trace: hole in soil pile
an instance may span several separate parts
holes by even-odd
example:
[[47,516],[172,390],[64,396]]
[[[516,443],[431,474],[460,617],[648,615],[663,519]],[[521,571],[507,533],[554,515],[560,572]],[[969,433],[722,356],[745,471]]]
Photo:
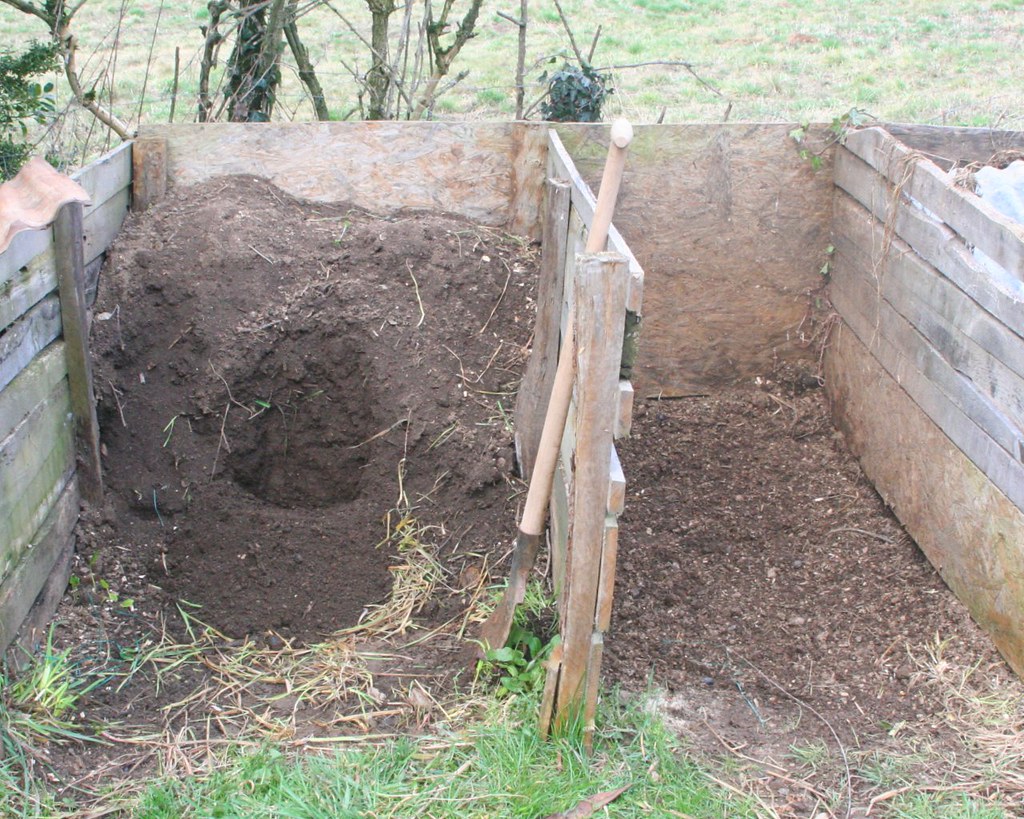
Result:
[[347,337],[311,338],[307,335],[287,338],[262,359],[251,377],[235,380],[251,412],[247,419],[239,407],[229,435],[233,448],[228,462],[234,482],[258,498],[283,508],[321,508],[352,500],[359,496],[364,468],[369,462],[372,443],[365,443],[374,433],[374,399],[368,388],[370,377],[363,355]]

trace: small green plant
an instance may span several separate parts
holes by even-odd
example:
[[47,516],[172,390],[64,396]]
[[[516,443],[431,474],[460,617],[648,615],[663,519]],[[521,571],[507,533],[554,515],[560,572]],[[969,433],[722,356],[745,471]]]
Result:
[[837,144],[845,144],[848,133],[876,119],[872,115],[862,109],[853,108],[834,118],[827,128],[827,135],[821,148],[815,151],[806,144],[810,125],[805,123],[790,131],[789,135],[799,148],[799,154],[801,158],[809,162],[815,171],[819,170],[823,165],[823,156],[828,149]]
[[561,69],[550,75],[545,71],[538,80],[547,84],[547,95],[540,108],[542,116],[547,122],[597,122],[601,120],[601,111],[606,98],[613,93],[610,74],[601,74],[588,64],[574,65],[566,62]]
[[55,101],[53,83],[40,84],[30,78],[55,69],[57,64],[55,44],[32,43],[24,53],[14,54],[5,50],[0,52],[0,181],[12,178],[29,157],[32,147],[28,142],[28,122],[44,123],[54,115]]

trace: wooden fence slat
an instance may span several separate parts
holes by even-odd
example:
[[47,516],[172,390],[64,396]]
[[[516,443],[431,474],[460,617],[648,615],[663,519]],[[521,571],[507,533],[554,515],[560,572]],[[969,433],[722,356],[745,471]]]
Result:
[[587,680],[597,674],[588,670],[596,612],[609,482],[609,467],[618,388],[618,373],[622,346],[628,270],[626,260],[618,254],[597,254],[582,257],[577,276],[576,310],[577,416],[571,540],[568,551],[567,577],[562,597],[563,660],[557,698],[557,720],[562,723],[578,710],[588,691]]
[[33,410],[50,395],[58,383],[65,377],[66,371],[63,342],[58,341],[48,347],[39,355],[4,389],[0,393],[0,442],[5,441]]
[[560,598],[564,588],[567,559],[567,548],[569,525],[569,498],[568,483],[563,463],[560,459],[556,466],[551,499],[549,521],[549,545],[551,560],[551,569],[553,589],[556,598]]
[[542,230],[542,252],[537,299],[537,311],[532,350],[518,392],[515,410],[517,457],[523,477],[531,477],[557,365],[561,337],[560,316],[563,296],[570,203],[570,187],[567,181],[548,178],[545,191],[546,198]]
[[63,379],[39,406],[0,445],[0,580],[6,577],[22,554],[63,487],[63,476],[75,467],[69,393]]
[[[843,194],[837,194],[835,244],[853,260],[865,279],[868,298],[883,298],[924,337],[953,368],[974,382],[978,390],[990,396],[1020,427],[1024,425],[1024,341],[997,321],[916,254],[899,237],[885,237],[884,227]],[[873,254],[864,249],[874,246]]]
[[0,337],[0,389],[6,387],[24,367],[28,365],[37,354],[60,335],[61,326],[59,301],[55,294],[45,298],[27,313],[11,325]]
[[75,416],[76,444],[80,476],[80,487],[83,497],[95,505],[101,502],[103,492],[99,440],[99,432],[90,358],[84,286],[85,275],[82,206],[77,203],[70,203],[61,209],[54,224],[55,259],[57,263],[62,324],[72,407]]
[[586,679],[586,689],[583,702],[583,746],[586,753],[591,755],[593,747],[600,680],[599,672],[602,663],[604,646],[604,637],[600,631],[594,631],[591,636],[591,643],[587,663],[588,671]]
[[[582,221],[588,231],[592,223],[596,201],[596,196],[578,171],[556,131],[549,129],[548,162],[548,172],[550,176],[568,179],[572,186],[571,198],[573,207],[577,210]],[[629,284],[627,293],[626,310],[639,314],[642,309],[644,277],[644,271],[613,222],[608,231],[608,249],[626,257],[629,271]],[[575,252],[582,252],[582,248],[578,248]]]
[[629,436],[632,423],[635,393],[631,380],[619,379],[619,393],[614,433],[615,440]]
[[34,258],[45,251],[51,242],[51,234],[48,230],[42,230],[21,232],[15,235],[7,249],[0,256],[0,284],[14,279],[18,275],[22,268],[29,264]]
[[76,481],[71,477],[62,487],[57,499],[39,527],[38,532],[33,539],[33,546],[0,585],[0,653],[6,650],[17,633],[40,592],[44,588],[59,557],[70,545],[79,511],[79,500]]
[[605,632],[609,629],[612,614],[619,531],[617,516],[610,514],[606,518],[603,544],[595,626],[598,631]]
[[92,210],[83,220],[83,229],[84,237],[83,254],[84,262],[87,264],[104,254],[119,232],[129,208],[131,190],[125,187],[99,207]]
[[91,200],[90,204],[85,206],[85,215],[100,207],[117,194],[131,186],[131,160],[133,147],[131,142],[125,142],[95,160],[85,167],[71,174],[71,178],[78,183],[89,193]]
[[881,128],[869,128],[848,134],[845,145],[848,149],[884,175],[907,194],[933,213],[942,214],[943,220],[967,241],[981,250],[1013,275],[1024,279],[1024,227],[1006,217],[975,195],[954,186],[949,178],[931,162],[921,158]]
[[607,504],[607,510],[615,515],[621,514],[625,505],[626,480],[616,447],[613,445],[611,449],[609,476],[609,488]]
[[10,277],[0,282],[0,330],[7,327],[36,304],[56,287],[56,273],[54,264],[52,244],[48,244],[43,251],[29,260],[27,264],[12,273]]
[[894,199],[889,182],[859,158],[843,148],[838,148],[835,159],[835,183],[898,235],[924,259],[937,268],[966,294],[1018,335],[1024,335],[1024,282],[1005,273],[1001,274],[982,267],[961,238],[946,225],[902,198]]

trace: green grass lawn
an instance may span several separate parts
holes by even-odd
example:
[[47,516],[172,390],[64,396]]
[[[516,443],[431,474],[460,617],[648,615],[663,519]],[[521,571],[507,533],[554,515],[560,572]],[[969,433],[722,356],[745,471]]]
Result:
[[[563,5],[581,49],[587,52],[598,25],[602,28],[593,63],[600,67],[659,61],[687,61],[719,94],[702,85],[681,65],[654,65],[613,70],[616,91],[607,106],[607,116],[622,114],[637,122],[677,122],[721,121],[727,114],[731,121],[826,121],[856,106],[886,120],[1008,128],[1024,128],[1024,92],[1016,66],[1024,43],[1024,0],[825,0],[565,0]],[[88,0],[76,17],[84,78],[129,122],[168,120],[177,48],[181,66],[175,121],[193,120],[202,35],[199,28],[209,16],[201,0]],[[476,37],[456,60],[453,71],[468,70],[468,76],[439,102],[434,116],[446,118],[507,119],[513,115],[517,28],[496,13],[518,14],[518,3],[486,2]],[[308,10],[299,26],[325,89],[332,116],[343,117],[358,104],[352,74],[368,69],[368,52],[341,17],[367,33],[370,19],[363,0],[335,0]],[[528,12],[527,100],[536,98],[542,87],[536,82],[549,61],[571,52],[553,0],[533,1]],[[19,45],[46,34],[40,21],[0,4],[0,27],[5,45]],[[278,117],[309,120],[312,114],[288,54]],[[402,13],[392,16],[397,29]]]

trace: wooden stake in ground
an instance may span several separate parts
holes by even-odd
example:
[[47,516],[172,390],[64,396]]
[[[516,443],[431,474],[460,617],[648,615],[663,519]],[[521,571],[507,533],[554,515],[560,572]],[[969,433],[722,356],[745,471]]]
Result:
[[[554,473],[572,394],[575,372],[575,328],[573,316],[570,314],[539,443],[534,467],[521,520],[507,589],[503,598],[479,631],[484,650],[503,647],[508,638],[516,606],[523,601],[528,576],[536,557],[544,530]],[[624,169],[626,148],[632,140],[632,127],[626,120],[620,120],[612,125],[608,154],[586,249],[588,255],[604,250]],[[615,323],[622,325],[622,321],[615,318]],[[622,284],[623,292],[626,285],[625,279]]]

